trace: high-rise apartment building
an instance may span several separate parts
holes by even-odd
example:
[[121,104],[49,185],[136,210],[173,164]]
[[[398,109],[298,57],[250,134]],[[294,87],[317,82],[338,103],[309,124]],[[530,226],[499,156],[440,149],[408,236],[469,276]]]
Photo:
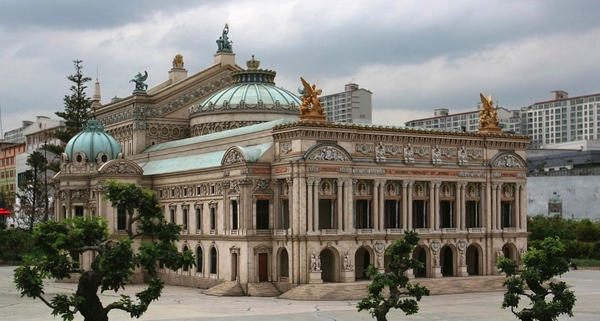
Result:
[[[434,116],[432,117],[408,121],[404,126],[411,127],[429,129],[438,129],[454,131],[477,132],[479,128],[479,110],[450,114],[448,108],[438,108],[434,110]],[[503,107],[498,107],[497,113],[500,125],[503,131],[509,131],[517,134],[521,134],[521,123],[519,110],[510,110]]]
[[569,98],[567,92],[560,90],[551,92],[551,99],[546,101],[537,102],[527,107],[521,108],[521,114],[523,133],[532,137],[531,148],[539,148],[545,145],[572,141],[594,139],[600,139],[598,132],[600,128],[600,93]]
[[344,92],[320,96],[321,105],[324,107],[327,120],[332,122],[349,123],[355,123],[370,124],[372,121],[372,92],[363,88],[359,88],[359,85],[354,83],[345,84],[345,88]]

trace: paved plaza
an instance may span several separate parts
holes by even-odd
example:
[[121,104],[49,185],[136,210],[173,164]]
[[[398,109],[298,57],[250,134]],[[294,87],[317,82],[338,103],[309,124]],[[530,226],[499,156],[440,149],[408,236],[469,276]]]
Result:
[[[149,310],[138,320],[240,320],[242,316],[245,320],[372,320],[367,312],[356,313],[356,301],[296,301],[273,298],[243,297],[215,297],[201,294],[199,289],[173,286],[167,286],[159,300],[150,305]],[[502,292],[475,293],[431,296],[423,299],[421,303],[421,312],[417,315],[406,318],[406,320],[456,320],[471,321],[516,320],[509,311],[500,310]],[[29,320],[33,321],[52,320],[49,309],[40,301],[20,297],[12,281],[13,267],[0,267],[0,320]],[[598,320],[600,309],[600,271],[573,271],[562,277],[573,287],[578,297],[573,320],[586,321]],[[58,293],[72,292],[76,284],[48,283],[45,288],[48,296]],[[120,320],[130,320],[127,314],[120,311],[115,311],[110,314],[111,321]],[[102,298],[107,302],[116,300],[118,295],[107,291]],[[405,320],[400,313],[391,312],[389,320]],[[126,293],[140,290],[140,286],[129,286]],[[79,315],[76,320],[83,319]]]

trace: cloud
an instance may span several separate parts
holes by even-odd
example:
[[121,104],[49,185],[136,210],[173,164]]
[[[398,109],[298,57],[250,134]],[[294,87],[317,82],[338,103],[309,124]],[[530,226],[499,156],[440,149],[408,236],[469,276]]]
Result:
[[435,107],[449,107],[454,111],[474,108],[479,91],[493,92],[505,106],[518,107],[546,97],[551,89],[565,89],[574,95],[598,91],[598,40],[600,25],[597,15],[599,2],[524,1],[445,1],[372,1],[368,3],[341,1],[262,1],[186,1],[182,2],[146,1],[87,1],[65,0],[32,2],[9,0],[0,3],[0,93],[5,124],[16,124],[30,112],[50,114],[62,108],[62,97],[68,93],[67,75],[73,72],[71,61],[76,58],[84,59],[85,74],[94,77],[98,66],[104,102],[115,96],[127,96],[132,89],[129,79],[139,71],[148,70],[150,86],[165,81],[173,55],[182,53],[190,74],[211,66],[216,48],[215,42],[225,22],[229,22],[238,64],[242,65],[254,53],[262,62],[261,67],[278,70],[277,83],[293,91],[298,87],[299,75],[315,81],[328,92],[340,91],[345,83],[352,80],[373,91],[374,119],[388,120],[378,114],[395,112],[399,125],[414,115],[429,116]]

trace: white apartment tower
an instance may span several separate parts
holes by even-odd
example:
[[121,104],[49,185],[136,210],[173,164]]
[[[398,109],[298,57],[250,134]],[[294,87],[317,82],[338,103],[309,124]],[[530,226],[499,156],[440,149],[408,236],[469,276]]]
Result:
[[532,139],[531,148],[539,148],[549,144],[561,143],[581,140],[600,139],[598,132],[600,128],[600,93],[574,97],[569,98],[567,92],[561,90],[551,91],[551,100],[538,102],[526,107],[521,108],[521,114],[523,134],[530,136]]
[[321,103],[325,110],[326,114],[327,120],[332,122],[349,123],[371,124],[372,120],[372,92],[363,88],[359,88],[359,85],[354,83],[347,83],[343,92],[320,96]]

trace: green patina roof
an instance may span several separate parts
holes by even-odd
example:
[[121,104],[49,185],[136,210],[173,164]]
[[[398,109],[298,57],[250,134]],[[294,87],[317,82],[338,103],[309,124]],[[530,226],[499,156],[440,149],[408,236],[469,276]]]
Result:
[[282,105],[298,106],[301,105],[300,99],[295,95],[289,91],[268,83],[239,83],[219,91],[207,98],[200,106],[203,107],[213,105],[222,105],[226,102],[230,105],[239,105],[242,101],[248,105],[253,105],[258,104],[260,100],[265,105],[274,105],[277,100]]
[[88,161],[95,161],[96,157],[102,152],[107,153],[110,159],[115,159],[121,151],[120,144],[110,135],[105,132],[103,125],[99,123],[96,119],[89,119],[83,127],[82,131],[71,138],[65,148],[65,152],[70,160],[72,161],[77,153],[81,152],[85,153]]
[[297,121],[297,119],[282,118],[276,120],[253,125],[246,126],[234,129],[198,136],[172,141],[159,144],[148,147],[144,152],[152,152],[172,148],[184,146],[193,144],[221,139],[258,132],[270,129],[276,126]]
[[[226,152],[226,150],[219,151],[211,152],[206,153],[162,159],[139,163],[139,165],[144,169],[144,175],[153,175],[195,170],[221,166],[222,159]],[[269,149],[273,146],[272,142],[271,142],[243,147],[237,147],[242,151],[247,162],[255,162]],[[203,137],[210,135],[200,136]]]

